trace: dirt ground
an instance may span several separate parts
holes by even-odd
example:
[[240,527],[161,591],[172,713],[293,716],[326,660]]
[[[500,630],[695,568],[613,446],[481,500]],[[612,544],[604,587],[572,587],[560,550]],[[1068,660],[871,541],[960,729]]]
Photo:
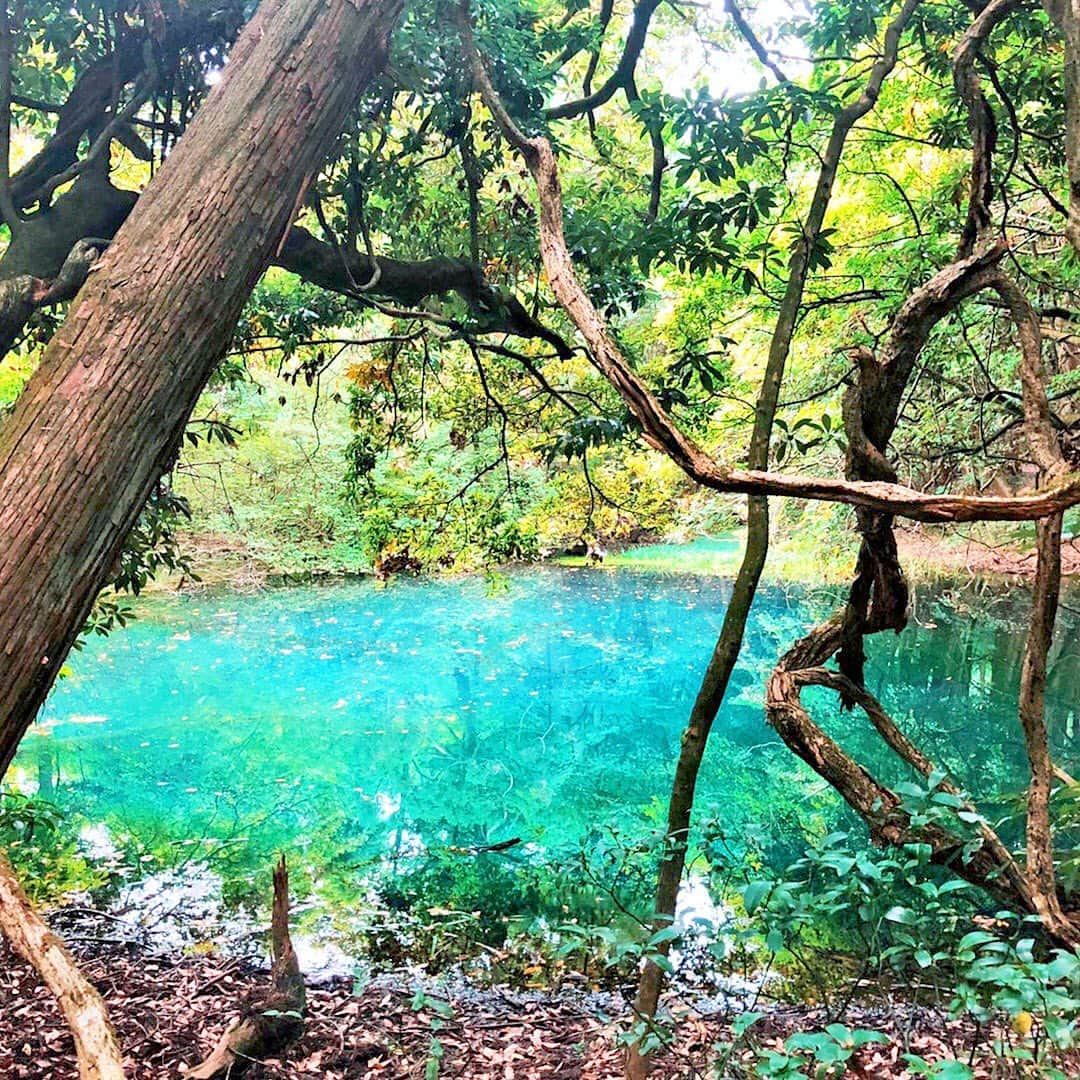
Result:
[[[289,1078],[421,1080],[459,1078],[471,1080],[611,1080],[621,1075],[620,1020],[617,996],[604,1003],[597,995],[568,989],[552,994],[469,989],[431,990],[422,997],[406,981],[381,978],[354,995],[351,979],[309,988],[306,1033],[279,1059],[254,1063],[246,1074],[252,1080],[283,1080]],[[240,1004],[263,987],[267,974],[245,961],[214,956],[154,957],[127,946],[74,946],[84,971],[106,997],[133,1080],[179,1077],[208,1051]],[[76,1080],[71,1041],[55,1003],[29,967],[0,945],[0,1076],[5,1080]],[[847,1025],[888,1031],[894,1038],[890,1045],[863,1047],[849,1062],[846,1078],[907,1078],[903,1055],[906,1049],[936,1060],[955,1057],[978,1064],[987,1050],[984,1040],[972,1056],[972,1030],[936,1011],[912,1006],[892,1007],[879,1004],[848,1011]],[[658,1056],[657,1079],[715,1078],[718,1045],[729,1037],[732,1011],[706,1016],[691,1011],[680,1019],[676,1044]],[[792,1032],[820,1030],[829,1018],[818,1008],[774,1004],[753,1030],[759,1047],[776,1048]],[[1067,1075],[1080,1075],[1079,1059],[1064,1063]],[[750,1075],[731,1064],[721,1072],[726,1077]]]
[[[993,544],[956,531],[954,536],[945,538],[936,532],[908,526],[898,528],[896,534],[902,564],[909,569],[913,564],[932,573],[968,573],[972,575],[996,574],[1029,579],[1035,572],[1035,554],[1033,546],[1025,549],[1013,544]],[[1062,546],[1062,570],[1065,575],[1080,575],[1080,536],[1065,541]]]

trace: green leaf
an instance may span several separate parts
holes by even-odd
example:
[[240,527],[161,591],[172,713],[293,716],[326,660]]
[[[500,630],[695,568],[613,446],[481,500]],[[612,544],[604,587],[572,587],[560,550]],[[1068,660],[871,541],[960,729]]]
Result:
[[676,940],[682,936],[682,932],[674,926],[669,926],[656,931],[648,940],[648,945],[655,946]]
[[439,1039],[433,1037],[429,1048],[429,1052],[425,1068],[425,1080],[438,1080],[440,1073],[441,1065],[445,1052],[444,1047]]
[[964,952],[975,948],[980,945],[999,941],[996,935],[987,931],[978,930],[970,932],[960,939],[956,947],[958,952]]
[[913,925],[917,923],[917,916],[911,909],[898,905],[888,908],[883,918],[888,921],[903,925]]
[[750,1027],[765,1016],[764,1013],[747,1010],[736,1017],[732,1023],[732,1031],[733,1035],[736,1039],[741,1037]]
[[888,1044],[892,1041],[890,1037],[882,1032],[866,1029],[855,1029],[851,1034],[851,1041],[855,1048],[870,1044]]
[[750,884],[743,890],[743,903],[748,914],[753,914],[772,891],[774,883],[770,881],[757,881]]

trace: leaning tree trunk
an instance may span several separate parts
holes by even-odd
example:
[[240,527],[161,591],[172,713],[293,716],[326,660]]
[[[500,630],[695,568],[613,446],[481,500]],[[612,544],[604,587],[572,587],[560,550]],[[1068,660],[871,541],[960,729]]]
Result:
[[61,941],[35,911],[20,885],[6,855],[0,850],[0,928],[16,952],[35,967],[58,1002],[73,1037],[80,1080],[124,1080],[122,1055],[101,996],[82,974]]
[[310,183],[363,88],[384,65],[388,38],[402,0],[266,0],[235,46],[222,79],[92,272],[0,435],[0,777],[51,685],[147,496],[176,452],[188,414],[227,346],[242,306],[259,276],[282,242]]

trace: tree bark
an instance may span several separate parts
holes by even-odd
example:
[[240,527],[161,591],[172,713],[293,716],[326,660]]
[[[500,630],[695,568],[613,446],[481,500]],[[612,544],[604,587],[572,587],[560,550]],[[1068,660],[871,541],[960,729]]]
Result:
[[121,1053],[103,1001],[95,988],[87,982],[61,941],[36,913],[22,889],[6,856],[0,851],[0,928],[18,954],[33,965],[57,1000],[74,1039],[81,1080],[123,1080],[124,1073]]
[[244,1014],[228,1027],[217,1045],[204,1061],[186,1073],[187,1080],[229,1080],[244,1073],[252,1062],[280,1053],[283,1048],[298,1038],[303,1031],[303,1014],[306,1004],[306,988],[289,932],[288,875],[285,858],[281,856],[273,874],[273,899],[271,929],[272,964],[269,991],[257,1002],[246,1008]]
[[237,317],[257,278],[282,244],[308,186],[363,88],[384,64],[388,39],[402,0],[267,0],[240,37],[224,75],[95,268],[0,434],[0,776],[6,770],[26,729],[42,703],[152,486],[175,455],[186,421],[206,381],[227,348]]
[[1080,941],[1080,925],[1063,911],[1057,887],[1050,803],[1054,772],[1045,717],[1045,695],[1049,649],[1052,643],[1060,592],[1062,516],[1055,515],[1036,524],[1038,558],[1030,623],[1023,656],[1018,703],[1018,713],[1024,736],[1030,771],[1027,799],[1026,839],[1027,871],[1033,895],[1033,906],[1049,933],[1075,947]]

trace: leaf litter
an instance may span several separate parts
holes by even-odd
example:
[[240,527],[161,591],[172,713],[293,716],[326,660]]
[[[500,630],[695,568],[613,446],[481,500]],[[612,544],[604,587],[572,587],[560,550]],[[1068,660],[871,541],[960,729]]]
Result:
[[[461,981],[426,979],[403,973],[378,976],[357,992],[353,979],[334,978],[309,988],[304,1035],[280,1058],[255,1063],[246,1074],[252,1080],[361,1080],[448,1080],[455,1077],[471,1080],[612,1080],[620,1076],[623,1050],[619,1038],[631,1011],[614,995],[600,995],[573,988],[526,992],[470,987]],[[132,1080],[182,1076],[184,1066],[199,1062],[243,1004],[265,987],[266,970],[248,959],[210,954],[172,957],[149,954],[130,943],[98,942],[73,944],[76,960],[107,1001]],[[844,1023],[885,1032],[892,1041],[859,1047],[842,1075],[853,1078],[908,1078],[903,1054],[912,1052],[934,1061],[956,1059],[974,1065],[976,1077],[1024,1076],[993,1061],[987,1034],[934,1008],[901,1003],[849,1007]],[[78,1080],[72,1042],[55,1002],[32,969],[0,943],[0,1076],[5,1080]],[[678,1020],[675,1042],[657,1054],[656,1080],[715,1078],[719,1047],[730,1039],[735,1007],[713,1012],[670,1004]],[[757,1003],[766,1013],[753,1027],[754,1042],[761,1049],[781,1050],[784,1039],[798,1031],[820,1031],[830,1019],[821,1007]],[[750,1076],[750,1049],[734,1054],[723,1076]],[[1061,1063],[1067,1075],[1080,1075],[1080,1056]]]

